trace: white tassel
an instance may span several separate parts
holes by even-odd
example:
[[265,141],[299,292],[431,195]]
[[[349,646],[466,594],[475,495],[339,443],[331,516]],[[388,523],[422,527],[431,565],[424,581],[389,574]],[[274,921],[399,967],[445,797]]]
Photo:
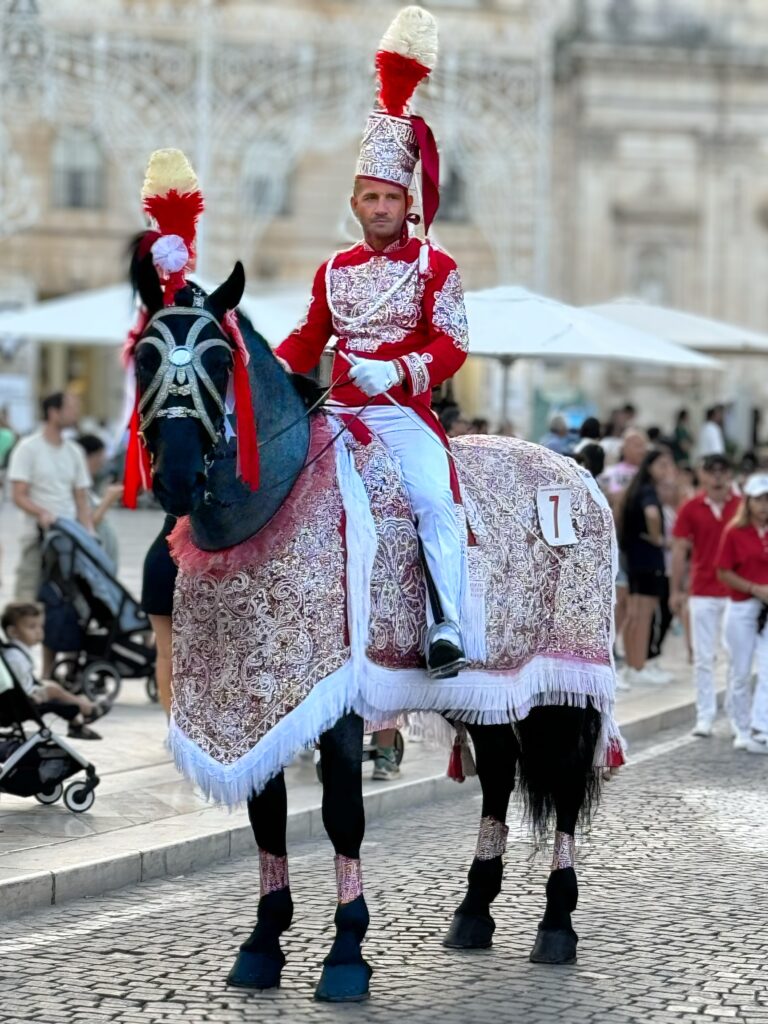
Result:
[[381,40],[379,50],[397,53],[404,57],[412,59],[432,70],[437,62],[438,46],[437,22],[434,17],[421,6],[412,5],[402,9],[391,23]]
[[466,558],[467,573],[464,585],[460,612],[462,635],[466,657],[473,662],[484,662],[487,656],[486,625],[486,591],[481,550],[478,546],[467,547]]

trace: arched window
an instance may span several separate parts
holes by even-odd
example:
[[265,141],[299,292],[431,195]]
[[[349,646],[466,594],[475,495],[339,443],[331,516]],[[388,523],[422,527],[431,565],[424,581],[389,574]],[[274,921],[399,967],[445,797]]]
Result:
[[250,213],[256,215],[290,216],[293,211],[293,196],[294,174],[292,169],[286,167],[288,160],[285,147],[278,140],[262,139],[250,146],[245,156],[243,177],[245,208]]
[[69,128],[60,133],[54,143],[52,155],[53,175],[53,205],[58,208],[79,209],[98,209],[104,206],[104,184],[105,164],[101,145],[94,134],[83,128]]
[[670,301],[670,271],[667,249],[660,244],[645,244],[635,254],[633,271],[632,290],[633,294],[647,302],[654,304],[664,304]]
[[442,177],[440,192],[440,205],[438,219],[444,223],[465,223],[469,221],[469,215],[466,190],[466,182],[464,178],[454,166],[449,165],[447,171]]

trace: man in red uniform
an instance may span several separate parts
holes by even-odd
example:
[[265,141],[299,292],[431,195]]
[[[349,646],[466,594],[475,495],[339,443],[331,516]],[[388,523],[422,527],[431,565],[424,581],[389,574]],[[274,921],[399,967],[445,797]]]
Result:
[[699,467],[702,490],[679,508],[673,531],[670,608],[679,615],[684,601],[683,580],[687,557],[691,556],[689,595],[689,605],[697,698],[697,719],[693,734],[702,737],[710,737],[717,710],[714,671],[716,656],[721,643],[728,592],[716,575],[716,557],[724,529],[737,512],[741,499],[733,492],[730,464],[724,455],[708,455]]
[[[409,233],[409,215],[414,198],[408,193],[418,158],[422,161],[423,210],[427,229],[437,206],[437,150],[423,120],[403,113],[414,87],[432,68],[437,53],[434,19],[419,7],[403,10],[382,41],[376,60],[379,77],[379,108],[370,115],[362,142],[350,205],[363,230],[363,241],[331,257],[316,272],[307,317],[277,349],[277,355],[292,372],[307,372],[317,364],[330,337],[339,339],[331,379],[340,380],[331,397],[355,413],[372,398],[358,419],[386,445],[400,463],[429,572],[439,599],[441,615],[430,625],[426,650],[428,672],[435,678],[454,675],[466,664],[459,622],[462,579],[462,543],[449,462],[435,417],[430,411],[431,389],[452,377],[467,358],[468,334],[461,281],[454,259],[436,246]],[[405,411],[387,401],[390,394]]]

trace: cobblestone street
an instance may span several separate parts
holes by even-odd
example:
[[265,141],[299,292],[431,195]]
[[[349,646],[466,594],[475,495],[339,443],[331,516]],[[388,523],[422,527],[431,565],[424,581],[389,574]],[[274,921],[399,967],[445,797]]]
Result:
[[529,964],[527,957],[542,908],[547,856],[534,857],[514,818],[503,893],[496,905],[497,932],[493,950],[463,955],[443,949],[439,941],[461,893],[479,811],[476,797],[462,797],[376,824],[370,829],[364,853],[367,895],[373,921],[365,949],[375,969],[371,1003],[355,1007],[329,1007],[313,1003],[312,991],[331,940],[334,897],[332,855],[328,843],[308,842],[291,848],[292,884],[298,911],[285,945],[289,957],[281,991],[260,995],[225,989],[223,982],[238,943],[252,927],[258,892],[257,862],[248,857],[196,875],[144,884],[99,898],[74,902],[4,924],[0,944],[0,1020],[4,1024],[27,1022],[144,1022],[391,1021],[402,1017],[415,1022],[644,1022],[723,1020],[768,1024],[766,908],[768,897],[765,765],[761,759],[734,752],[724,735],[705,742],[668,734],[635,753],[633,765],[608,787],[603,807],[580,853],[581,902],[574,922],[581,937],[577,967],[550,968]]

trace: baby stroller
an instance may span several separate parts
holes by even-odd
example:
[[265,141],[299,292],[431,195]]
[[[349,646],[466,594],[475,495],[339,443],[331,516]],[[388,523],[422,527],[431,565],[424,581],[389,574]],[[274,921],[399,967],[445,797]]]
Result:
[[52,673],[53,679],[73,693],[82,693],[95,702],[113,702],[117,696],[123,679],[144,678],[149,699],[158,700],[155,676],[155,647],[150,643],[151,629],[147,615],[115,576],[115,567],[98,542],[79,523],[66,519],[57,519],[45,537],[43,548],[43,581],[39,595],[46,608],[45,644],[53,650],[67,653],[57,656]]
[[[45,724],[37,707],[24,691],[5,660],[3,652],[7,645],[0,642],[0,791],[22,797],[34,796],[41,804],[53,804],[63,797],[64,806],[75,814],[90,810],[95,800],[94,791],[99,782],[95,767],[64,740],[50,730]],[[84,771],[86,778],[71,782],[65,789],[62,782]],[[39,728],[28,736],[23,725],[29,721]]]

